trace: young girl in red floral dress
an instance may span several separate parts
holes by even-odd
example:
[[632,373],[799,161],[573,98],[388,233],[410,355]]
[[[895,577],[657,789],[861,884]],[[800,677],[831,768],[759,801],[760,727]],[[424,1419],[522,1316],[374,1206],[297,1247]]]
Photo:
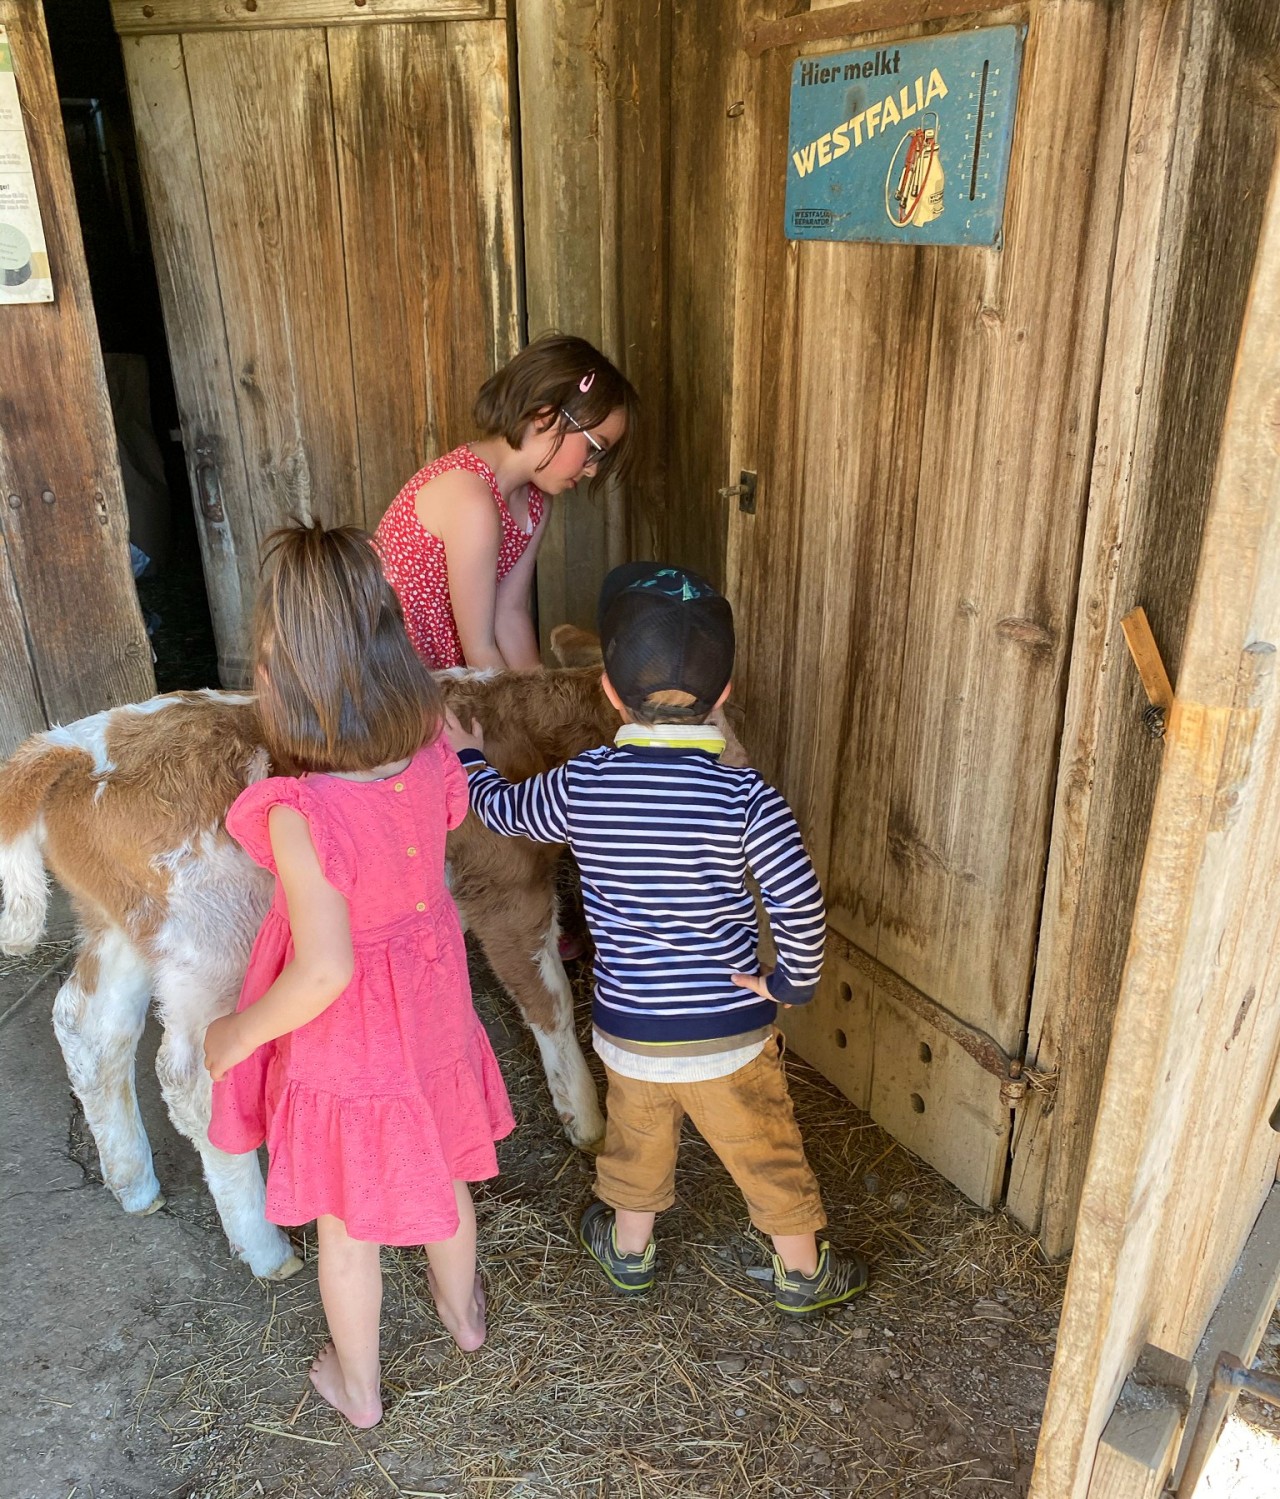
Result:
[[541,661],[530,610],[535,560],[548,523],[552,499],[588,476],[593,492],[609,475],[620,476],[629,468],[637,397],[632,386],[600,351],[578,337],[548,333],[524,349],[482,386],[473,411],[481,435],[423,468],[405,484],[378,525],[374,540],[387,576],[400,600],[409,634],[421,658],[432,668],[535,669]]
[[475,1263],[476,1224],[468,1184],[498,1174],[494,1143],[515,1125],[492,1049],[473,1008],[460,922],[444,883],[445,833],[461,822],[469,806],[465,774],[440,731],[444,710],[438,687],[408,642],[399,608],[364,531],[314,526],[274,532],[266,551],[272,566],[260,597],[256,641],[258,702],[265,744],[278,774],[247,787],[228,812],[227,829],[256,861],[277,875],[275,900],[254,945],[238,1010],[208,1026],[204,1058],[214,1081],[210,1140],[227,1152],[269,1147],[266,1217],[283,1226],[317,1221],[319,1287],[332,1339],[312,1366],[311,1379],[320,1394],[358,1427],[380,1421],[380,1245],[425,1245],[439,1317],[463,1350],[476,1349],[485,1339],[484,1299]]

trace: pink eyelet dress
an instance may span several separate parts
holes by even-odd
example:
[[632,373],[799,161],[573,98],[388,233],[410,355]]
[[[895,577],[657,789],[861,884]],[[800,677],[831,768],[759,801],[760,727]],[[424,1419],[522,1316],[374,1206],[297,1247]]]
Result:
[[[317,1018],[259,1049],[214,1085],[210,1142],[236,1154],[268,1145],[266,1217],[281,1226],[300,1225],[326,1213],[342,1219],[350,1237],[390,1245],[414,1245],[452,1238],[459,1223],[452,1182],[487,1180],[499,1172],[494,1145],[516,1125],[496,1060],[473,1006],[458,913],[444,885],[445,834],[463,820],[468,804],[465,772],[445,740],[439,739],[421,749],[399,777],[364,783],[326,775],[270,778],[247,787],[228,812],[227,829],[257,863],[275,872],[266,819],[273,805],[289,805],[306,816],[325,877],[348,901],[355,963],[351,985]],[[294,954],[285,898],[278,880],[275,899],[254,944],[238,1009],[260,999]]]
[[451,605],[445,545],[440,539],[424,529],[414,508],[418,494],[433,479],[450,470],[466,469],[487,481],[501,521],[502,532],[497,571],[499,581],[504,578],[526,550],[547,506],[543,494],[532,484],[528,485],[529,531],[523,529],[508,510],[493,470],[466,445],[456,448],[420,470],[403,487],[384,514],[373,540],[385,573],[400,602],[411,642],[428,667],[437,670],[467,665]]

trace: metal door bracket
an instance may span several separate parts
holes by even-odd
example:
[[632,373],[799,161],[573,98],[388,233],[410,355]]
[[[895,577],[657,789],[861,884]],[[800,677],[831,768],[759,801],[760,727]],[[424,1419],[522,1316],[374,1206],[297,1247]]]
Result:
[[957,1044],[984,1070],[1000,1080],[1000,1097],[1003,1105],[1012,1108],[1024,1102],[1028,1091],[1033,1090],[1052,1097],[1056,1091],[1057,1073],[1039,1071],[1018,1058],[1011,1056],[988,1034],[960,1019],[930,997],[907,982],[874,957],[829,927],[827,938],[835,944],[840,956],[898,1003]]

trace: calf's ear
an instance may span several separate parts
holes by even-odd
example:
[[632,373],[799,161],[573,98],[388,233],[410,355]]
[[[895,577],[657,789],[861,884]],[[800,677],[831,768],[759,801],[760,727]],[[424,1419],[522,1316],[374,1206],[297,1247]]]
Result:
[[560,666],[566,668],[576,668],[602,665],[602,656],[599,638],[596,634],[569,624],[560,624],[552,629],[550,636],[551,652]]

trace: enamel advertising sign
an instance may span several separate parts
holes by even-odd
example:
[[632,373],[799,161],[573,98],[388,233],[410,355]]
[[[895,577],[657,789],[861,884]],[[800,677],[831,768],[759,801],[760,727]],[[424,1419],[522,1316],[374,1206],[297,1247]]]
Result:
[[6,28],[0,25],[0,304],[46,302],[54,300],[49,261],[24,122],[19,100],[12,53]]
[[1024,27],[1000,26],[797,60],[792,75],[785,233],[792,240],[863,240],[926,244],[999,245],[1010,154]]

